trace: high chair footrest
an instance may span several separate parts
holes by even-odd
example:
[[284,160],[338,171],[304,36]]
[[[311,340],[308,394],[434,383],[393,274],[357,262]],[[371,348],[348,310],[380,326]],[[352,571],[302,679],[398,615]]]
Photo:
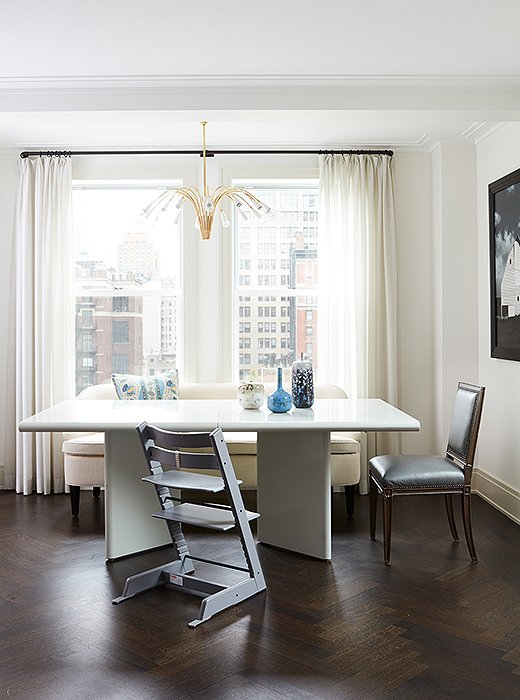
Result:
[[[152,517],[186,524],[190,524],[198,526],[221,531],[225,531],[233,528],[236,524],[232,511],[189,503],[183,503],[175,506],[173,510],[167,510],[152,514]],[[259,517],[259,513],[247,511],[244,511],[249,522]]]

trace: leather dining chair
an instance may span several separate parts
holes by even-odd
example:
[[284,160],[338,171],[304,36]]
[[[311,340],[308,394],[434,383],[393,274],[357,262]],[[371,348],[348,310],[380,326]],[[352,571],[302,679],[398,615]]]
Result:
[[444,494],[448,520],[453,540],[459,542],[454,515],[452,498],[453,494],[461,494],[463,521],[466,541],[472,561],[477,561],[477,557],[472,533],[470,503],[472,470],[480,423],[485,388],[460,381],[456,394],[446,452],[445,456],[386,455],[373,457],[369,462],[370,488],[370,538],[375,541],[376,519],[378,495],[382,495],[383,520],[384,558],[385,564],[390,565],[390,555],[393,495]]

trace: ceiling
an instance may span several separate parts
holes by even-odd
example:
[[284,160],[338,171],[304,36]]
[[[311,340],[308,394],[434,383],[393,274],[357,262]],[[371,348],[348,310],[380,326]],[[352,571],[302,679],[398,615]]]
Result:
[[520,54],[518,50],[519,0],[392,0],[335,0],[287,2],[266,0],[250,9],[240,0],[193,0],[182,5],[166,0],[92,0],[88,3],[26,1],[22,3],[1,3],[0,18],[0,148],[184,148],[200,146],[200,119],[208,119],[208,147],[344,147],[359,145],[427,149],[446,139],[472,144],[505,122],[520,120]]

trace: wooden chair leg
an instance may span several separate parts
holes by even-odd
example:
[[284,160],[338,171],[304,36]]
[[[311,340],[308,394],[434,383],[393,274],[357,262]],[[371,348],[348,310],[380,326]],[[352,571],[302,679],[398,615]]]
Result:
[[470,505],[471,493],[468,491],[463,494],[461,499],[462,505],[462,511],[465,535],[467,545],[471,559],[474,563],[477,561],[476,551],[473,539],[471,519],[471,510]]
[[355,485],[345,485],[344,488],[346,504],[346,510],[348,518],[352,518],[354,513],[355,493]]
[[448,520],[452,537],[455,542],[459,542],[461,540],[459,538],[455,520],[454,515],[452,494],[445,494],[445,501]]
[[390,564],[391,527],[393,495],[391,491],[385,489],[383,493],[383,523],[384,545],[384,560],[386,565]]
[[79,514],[80,490],[80,486],[69,486],[70,492],[70,499],[72,515],[73,517],[77,517]]
[[100,497],[101,487],[97,486],[94,486],[93,489],[93,495],[95,498],[99,498]]
[[377,511],[378,489],[376,485],[372,479],[369,480],[370,500],[370,538],[374,541],[376,538],[376,523]]

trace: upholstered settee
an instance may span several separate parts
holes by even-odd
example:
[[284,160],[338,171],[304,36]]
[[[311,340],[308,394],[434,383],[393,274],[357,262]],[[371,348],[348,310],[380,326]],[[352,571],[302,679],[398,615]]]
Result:
[[[94,487],[103,486],[103,435],[98,433],[93,435],[80,435],[76,434],[64,434],[63,452],[64,456],[65,482],[70,486],[73,514],[77,515],[79,508],[79,487]],[[347,497],[347,505],[352,502],[353,488],[360,480],[360,459],[362,436],[358,433],[332,432],[331,437],[331,481],[333,486],[344,486]],[[224,433],[238,479],[243,480],[242,489],[256,489],[256,432]],[[206,399],[237,399],[237,385],[229,383],[180,384],[179,400]],[[118,400],[114,386],[110,383],[87,387],[79,394],[78,399],[83,400],[103,399]],[[318,384],[315,388],[315,398],[346,398],[345,392],[336,386],[328,384]],[[266,395],[274,390],[274,386],[266,385]]]

